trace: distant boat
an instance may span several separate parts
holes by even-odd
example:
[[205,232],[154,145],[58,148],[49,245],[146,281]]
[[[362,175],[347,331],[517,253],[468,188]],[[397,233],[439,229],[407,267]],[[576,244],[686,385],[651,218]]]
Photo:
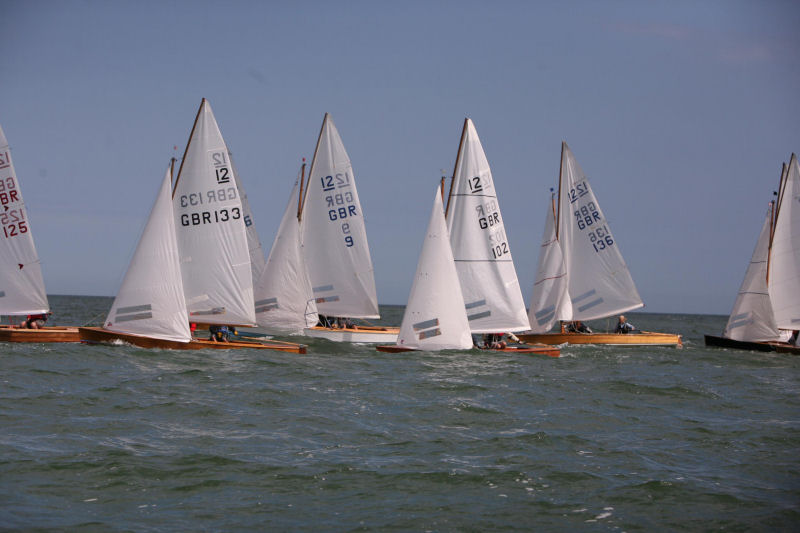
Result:
[[800,330],[800,169],[796,155],[792,153],[788,167],[784,165],[781,172],[777,201],[770,202],[765,220],[732,311],[722,336],[705,335],[705,344],[711,346],[760,351],[773,351],[800,354],[800,344],[796,339],[794,344],[787,342],[794,331]]
[[304,329],[304,335],[336,341],[374,343],[396,341],[399,328],[356,324],[352,320],[380,319],[372,264],[362,211],[351,163],[332,118],[326,112],[322,125],[311,166],[306,188],[300,192],[302,206],[300,214],[301,240],[316,305],[322,324]]
[[[446,350],[465,350],[473,348],[472,336],[451,246],[449,233],[445,220],[440,191],[437,187],[428,227],[396,344],[392,345],[380,345],[376,347],[379,351],[393,353],[417,350],[433,351]],[[543,353],[547,355],[558,356],[560,352],[557,348],[526,346],[508,348],[498,351],[513,351],[519,353]]]
[[217,342],[192,338],[189,322],[202,322],[215,325],[248,326],[255,322],[251,266],[240,197],[233,175],[228,151],[207,100],[203,99],[198,112],[175,185],[171,192],[172,164],[168,169],[131,263],[103,328],[79,328],[82,342],[127,342],[138,346],[177,349],[210,349],[256,348],[305,353],[305,346],[290,343],[237,341]]
[[[2,231],[0,238],[0,315],[16,316],[39,315],[47,315],[50,311],[39,260],[34,243],[28,215],[12,160],[10,148],[3,131],[0,126],[0,224]],[[74,327],[45,326],[39,329],[20,328],[15,325],[0,325],[0,341],[11,342],[79,342],[78,329]]]
[[[618,315],[644,306],[611,230],[587,179],[565,141],[562,146],[557,206],[552,198],[547,210],[545,232],[528,317],[532,333],[518,336],[523,340],[551,344],[666,345],[682,346],[681,335],[665,333],[637,331],[628,334],[567,332],[564,328],[564,322],[593,320]],[[562,324],[561,332],[548,332],[557,322]]]

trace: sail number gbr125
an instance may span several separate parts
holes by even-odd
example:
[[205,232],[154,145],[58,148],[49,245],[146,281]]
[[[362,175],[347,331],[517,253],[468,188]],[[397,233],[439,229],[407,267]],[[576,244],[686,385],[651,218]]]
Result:
[[28,232],[28,227],[25,218],[24,209],[20,208],[9,209],[8,204],[16,203],[20,201],[19,192],[16,186],[16,182],[13,176],[4,178],[0,178],[0,206],[2,206],[2,210],[0,210],[0,225],[2,225],[4,238],[9,238],[24,234]]

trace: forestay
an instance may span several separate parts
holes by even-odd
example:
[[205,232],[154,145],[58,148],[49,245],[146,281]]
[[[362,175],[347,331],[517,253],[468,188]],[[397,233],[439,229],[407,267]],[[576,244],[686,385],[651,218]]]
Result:
[[446,216],[452,248],[472,333],[489,333],[523,331],[529,329],[529,323],[502,218],[491,171],[475,127],[470,119],[465,119],[461,143],[456,162]]
[[566,143],[562,143],[561,180],[559,194],[559,225],[557,233],[564,256],[564,261],[569,281],[569,291],[572,307],[572,320],[588,320],[606,317],[642,307],[643,304],[613,235],[587,179]]
[[774,203],[770,203],[768,212],[732,311],[723,334],[724,337],[736,340],[749,342],[770,341],[780,341],[781,337],[776,325],[767,285],[767,264]]
[[191,320],[205,323],[222,324],[255,325],[255,319],[251,265],[242,205],[233,174],[228,151],[208,102],[203,98],[176,182],[173,196],[178,244],[187,306]]
[[555,224],[555,200],[551,197],[546,210],[545,225],[539,257],[538,269],[533,289],[528,317],[530,322],[531,331],[535,333],[544,333],[548,331],[560,320],[570,320],[572,311],[567,289],[568,283],[561,247],[556,237]]
[[796,155],[792,153],[786,176],[780,189],[770,256],[769,271],[769,292],[778,329],[791,330],[800,329],[800,168]]
[[104,329],[114,332],[139,335],[181,342],[189,342],[191,338],[181,275],[180,260],[178,253],[171,194],[171,167],[169,167],[123,281],[104,324]]
[[304,328],[316,325],[319,319],[300,239],[300,227],[298,219],[299,184],[297,182],[294,187],[274,241],[262,275],[255,284],[256,302],[256,318],[259,326],[284,333],[302,333]]
[[2,128],[0,126],[0,224],[2,231],[0,238],[0,315],[24,315],[45,313],[49,311],[49,307],[39,261],[30,228],[28,216],[11,157],[11,151]]
[[338,132],[330,116],[326,112],[311,167],[308,184],[304,194],[301,229],[308,270],[319,312],[325,315],[358,318],[379,318],[379,314],[373,270],[362,211],[351,164]]
[[397,345],[421,350],[468,349],[473,345],[460,285],[454,262],[439,189],[437,189],[432,211],[414,279],[397,340]]

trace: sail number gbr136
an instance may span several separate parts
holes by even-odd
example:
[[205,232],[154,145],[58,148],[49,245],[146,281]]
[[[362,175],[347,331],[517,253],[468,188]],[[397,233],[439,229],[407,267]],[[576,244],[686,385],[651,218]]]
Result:
[[[590,201],[584,205],[575,208],[573,215],[578,229],[586,233],[593,248],[596,252],[600,252],[614,245],[614,241],[610,232],[599,210],[594,201]],[[575,202],[580,198],[589,193],[588,185],[584,180],[576,185],[574,189],[570,189],[569,198],[571,204]]]
[[351,186],[351,180],[349,174],[346,172],[320,177],[323,194],[328,194],[324,196],[325,206],[328,210],[328,215],[329,221],[341,224],[341,230],[346,247],[351,247],[355,244],[348,219],[358,216],[354,193],[350,191],[337,192],[337,189],[348,188]]

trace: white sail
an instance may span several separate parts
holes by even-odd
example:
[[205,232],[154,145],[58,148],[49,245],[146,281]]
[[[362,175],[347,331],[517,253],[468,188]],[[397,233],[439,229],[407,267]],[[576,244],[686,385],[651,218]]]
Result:
[[773,210],[773,205],[771,202],[761,231],[732,311],[722,336],[732,339],[749,342],[768,341],[780,341],[781,337],[776,325],[767,285],[767,265]]
[[560,244],[556,237],[555,224],[555,201],[551,196],[546,211],[545,226],[539,256],[538,269],[533,289],[528,317],[530,322],[531,331],[535,333],[546,333],[560,320],[570,320],[572,313],[571,303],[567,289],[568,281]]
[[0,236],[0,315],[23,315],[47,313],[49,309],[41,268],[30,228],[28,216],[11,157],[11,151],[2,128],[0,126],[0,225],[2,229]]
[[569,282],[569,293],[572,305],[572,320],[588,320],[606,317],[643,307],[642,301],[604,215],[586,177],[566,143],[562,143],[562,150],[558,238],[562,249]]
[[254,325],[255,321],[251,265],[242,205],[233,174],[228,150],[208,102],[203,98],[175,185],[173,196],[178,244],[187,306],[192,321],[219,324]]
[[304,195],[301,228],[308,269],[319,311],[323,315],[357,318],[379,318],[379,314],[373,270],[362,211],[351,164],[338,132],[330,116],[326,113],[321,130]]
[[529,329],[529,323],[502,218],[491,171],[475,127],[470,119],[466,119],[452,184],[446,216],[454,256],[472,333],[516,332]]
[[265,269],[255,285],[256,301],[256,316],[258,325],[267,329],[285,333],[302,333],[304,328],[316,325],[318,318],[317,309],[308,274],[300,238],[300,225],[298,220],[299,184],[296,183],[273,243]]
[[422,350],[468,349],[473,346],[469,323],[467,317],[444,216],[440,192],[437,188],[432,211],[416,272],[398,336],[397,345]]
[[[231,167],[241,201],[243,217],[246,229],[248,248],[250,254],[251,268],[254,290],[255,291],[256,282],[262,274],[266,264],[263,249],[254,221],[253,215],[249,203],[248,198],[243,186],[237,169],[233,160],[232,154],[229,152]],[[254,291],[254,299],[259,299]]]
[[777,325],[780,329],[791,330],[800,329],[800,168],[796,155],[792,154],[785,177],[780,188],[770,255],[769,270],[769,292]]
[[133,334],[181,342],[189,342],[191,338],[181,276],[180,259],[178,253],[171,193],[171,181],[172,175],[170,166],[164,179],[128,269],[103,327],[107,330],[119,333]]

